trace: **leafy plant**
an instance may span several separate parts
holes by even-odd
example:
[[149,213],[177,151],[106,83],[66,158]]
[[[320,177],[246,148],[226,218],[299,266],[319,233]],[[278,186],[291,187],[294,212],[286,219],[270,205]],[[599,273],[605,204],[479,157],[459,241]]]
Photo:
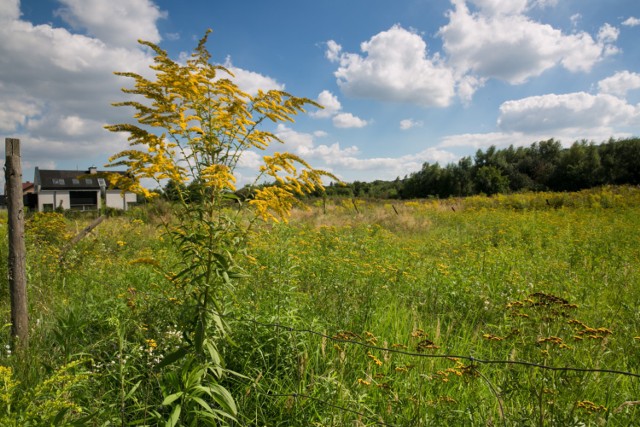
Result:
[[[281,142],[274,133],[262,129],[267,122],[293,121],[292,116],[304,111],[305,104],[317,105],[310,100],[274,90],[251,95],[242,91],[231,79],[231,71],[210,63],[211,56],[206,47],[208,32],[184,65],[173,61],[164,50],[150,42],[140,42],[155,51],[154,80],[129,72],[115,73],[135,80],[134,88],[122,91],[144,98],[147,102],[125,101],[115,105],[133,107],[138,124],[116,124],[105,127],[111,131],[128,133],[132,148],[112,156],[109,166],[127,166],[127,174],[113,174],[109,177],[121,188],[150,197],[155,195],[139,183],[143,179],[155,180],[160,187],[166,179],[173,183],[174,215],[164,223],[166,235],[175,248],[178,260],[165,274],[180,300],[184,313],[180,325],[184,342],[182,348],[164,358],[163,367],[179,361],[182,365],[179,383],[173,380],[172,394],[163,403],[174,404],[168,420],[169,426],[190,418],[195,408],[185,406],[185,402],[198,402],[198,409],[217,421],[235,417],[235,407],[225,396],[229,393],[216,384],[220,377],[208,373],[221,370],[223,364],[215,343],[226,335],[225,300],[232,293],[233,281],[243,275],[235,259],[244,254],[248,230],[257,218],[276,220],[285,219],[299,196],[323,188],[322,177],[333,175],[311,167],[302,159],[292,154],[277,152],[263,158],[264,164],[258,171],[250,200],[246,204],[234,195],[236,180],[235,172],[241,157],[251,150],[265,150],[274,142]],[[274,180],[276,184],[254,187],[266,179]],[[229,209],[235,203],[238,209]],[[168,377],[175,376],[168,370]]]

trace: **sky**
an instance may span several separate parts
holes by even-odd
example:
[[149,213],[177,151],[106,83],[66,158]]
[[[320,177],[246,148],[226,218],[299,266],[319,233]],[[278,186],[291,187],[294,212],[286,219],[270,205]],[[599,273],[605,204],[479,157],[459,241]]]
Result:
[[[131,86],[131,81],[114,75],[113,71],[128,71],[148,75],[153,55],[136,41],[142,39],[158,44],[178,61],[190,53],[208,28],[213,30],[207,46],[214,62],[228,67],[239,87],[253,94],[259,89],[282,89],[294,95],[315,100],[325,107],[297,116],[295,122],[268,127],[286,143],[277,151],[290,151],[349,182],[401,178],[420,169],[424,162],[447,164],[490,147],[527,146],[553,137],[567,147],[579,139],[597,142],[640,135],[640,3],[636,0],[249,0],[0,0],[0,136],[21,139],[24,180],[33,180],[33,167],[84,170],[93,165],[102,168],[113,154],[127,148],[126,136],[105,131],[104,125],[131,121],[133,111],[110,104],[127,99],[120,89]],[[241,181],[249,182],[260,156],[246,155],[239,170]]]

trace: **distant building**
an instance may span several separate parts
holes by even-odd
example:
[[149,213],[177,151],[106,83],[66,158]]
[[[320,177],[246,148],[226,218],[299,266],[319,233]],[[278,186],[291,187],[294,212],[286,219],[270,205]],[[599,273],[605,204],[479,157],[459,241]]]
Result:
[[111,208],[127,210],[131,204],[135,204],[137,199],[135,193],[127,192],[123,194],[121,190],[115,187],[104,177],[106,173],[125,173],[109,171],[111,172],[98,171],[94,166],[85,171],[61,170],[42,170],[36,167],[34,177],[33,187],[36,198],[32,198],[31,208],[38,211],[49,211],[57,209],[72,210],[97,210],[103,208],[103,202],[106,207]]
[[35,192],[35,188],[34,183],[28,181],[24,183],[22,183],[22,189],[23,195],[29,194],[33,194]]

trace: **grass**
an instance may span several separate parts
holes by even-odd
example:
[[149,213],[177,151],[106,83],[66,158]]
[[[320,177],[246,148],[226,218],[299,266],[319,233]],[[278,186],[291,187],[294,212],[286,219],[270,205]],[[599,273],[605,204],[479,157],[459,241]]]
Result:
[[[234,294],[228,295],[230,339],[220,345],[228,369],[241,375],[228,375],[225,384],[233,393],[240,412],[238,425],[394,425],[398,426],[455,425],[593,425],[628,426],[640,421],[640,378],[604,372],[555,371],[507,363],[485,364],[469,360],[524,361],[550,366],[640,373],[640,190],[624,186],[570,194],[522,194],[496,197],[402,202],[355,201],[341,200],[318,201],[307,211],[296,211],[288,224],[262,225],[251,239],[250,256],[240,260],[249,276],[237,282]],[[1,354],[0,365],[13,369],[10,377],[21,382],[0,400],[0,420],[30,417],[25,398],[48,402],[53,409],[35,421],[51,423],[65,404],[69,407],[60,419],[94,425],[154,424],[152,412],[163,412],[158,362],[180,342],[173,327],[183,311],[183,296],[149,265],[149,258],[168,267],[173,257],[148,211],[138,211],[127,217],[110,218],[57,263],[60,245],[84,225],[83,220],[43,220],[28,230],[31,345],[28,355]],[[45,389],[40,385],[69,371],[68,364],[76,362],[74,380]],[[0,307],[6,323],[10,317],[6,290]]]

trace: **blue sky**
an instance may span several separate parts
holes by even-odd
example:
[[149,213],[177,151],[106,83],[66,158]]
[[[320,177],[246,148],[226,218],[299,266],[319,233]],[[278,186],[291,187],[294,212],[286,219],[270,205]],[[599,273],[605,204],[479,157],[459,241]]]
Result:
[[[0,0],[0,136],[21,138],[25,179],[31,179],[33,167],[73,169],[105,164],[109,156],[127,147],[124,137],[103,130],[105,124],[127,121],[132,112],[109,106],[125,96],[118,90],[129,83],[111,74],[114,70],[147,73],[152,56],[135,42],[141,38],[157,43],[177,59],[191,50],[208,27],[213,30],[208,46],[214,61],[225,65],[236,74],[237,83],[247,91],[276,88],[319,101],[327,108],[298,117],[295,123],[271,128],[287,143],[285,148],[307,158],[314,166],[330,170],[346,181],[397,178],[418,170],[424,162],[447,164],[491,146],[524,145],[554,137],[567,146],[579,139],[601,142],[611,137],[640,136],[640,6],[636,0],[359,0],[190,1],[158,0]],[[249,180],[259,156],[251,153],[243,160],[242,179]]]

